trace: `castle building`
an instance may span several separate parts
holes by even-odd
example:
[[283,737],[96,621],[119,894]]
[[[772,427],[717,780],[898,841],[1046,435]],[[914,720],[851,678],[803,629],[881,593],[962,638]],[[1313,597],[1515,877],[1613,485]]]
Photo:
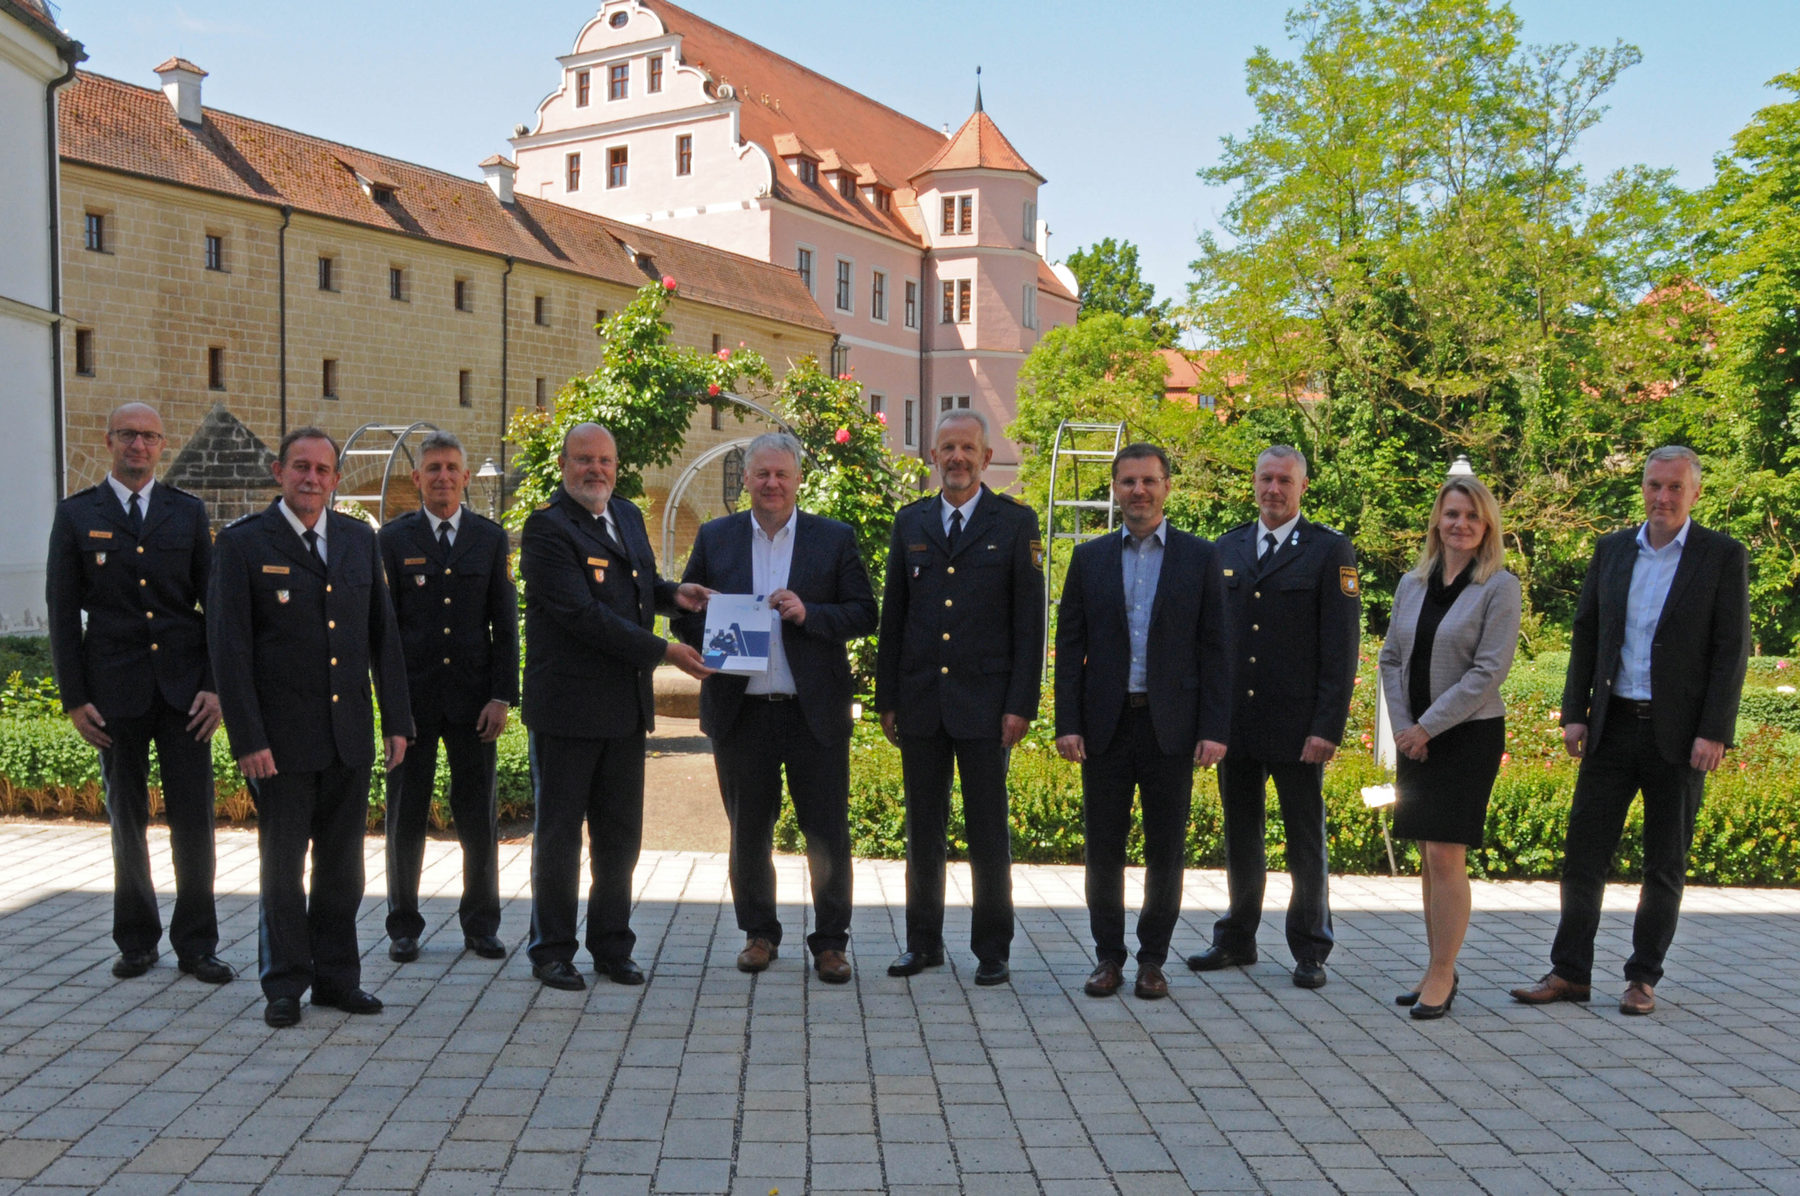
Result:
[[[763,353],[778,374],[803,356],[830,357],[833,326],[792,269],[602,217],[515,189],[513,165],[497,155],[482,164],[483,183],[202,106],[203,69],[176,57],[157,68],[160,90],[81,72],[63,96],[60,131],[67,490],[95,484],[108,468],[102,437],[109,411],[136,399],[158,406],[172,444],[166,480],[202,494],[220,520],[271,501],[267,451],[288,428],[317,423],[341,437],[361,425],[429,422],[462,438],[472,470],[490,458],[504,474],[509,454],[501,434],[519,408],[550,405],[566,380],[594,369],[603,347],[595,326],[649,281],[672,276],[678,287],[667,316],[676,342],[708,351],[743,343]],[[690,430],[691,451],[744,435],[703,407]],[[347,462],[343,493],[367,492],[376,461]],[[645,475],[653,503],[672,481],[664,471]],[[685,526],[716,510],[720,483],[708,508],[686,513]],[[479,507],[492,500],[477,484],[469,499]]]
[[793,269],[837,331],[836,368],[855,375],[873,408],[886,412],[891,448],[916,451],[927,445],[937,413],[962,406],[981,410],[996,434],[993,482],[1003,485],[1014,475],[1018,451],[1001,433],[1014,416],[1019,363],[1047,329],[1075,321],[1078,304],[1073,276],[1045,262],[1047,230],[1038,213],[1039,176],[980,106],[953,135],[936,130],[663,0],[605,0],[558,63],[557,85],[512,139],[519,193]]

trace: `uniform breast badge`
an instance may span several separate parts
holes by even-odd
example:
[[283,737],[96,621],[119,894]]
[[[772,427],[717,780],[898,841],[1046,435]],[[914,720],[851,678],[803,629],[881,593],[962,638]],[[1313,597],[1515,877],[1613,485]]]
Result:
[[95,552],[94,557],[96,566],[104,566],[106,562],[108,553],[103,552]]
[[1351,567],[1340,567],[1340,590],[1347,596],[1355,597],[1359,595],[1359,580],[1357,568]]
[[286,589],[279,589],[275,592],[278,603],[283,604],[289,603],[290,599],[290,591]]
[[1032,540],[1030,545],[1033,567],[1039,571],[1043,569],[1044,546],[1042,540]]
[[604,583],[605,577],[605,571],[610,563],[609,559],[588,557],[585,562],[590,566],[594,566],[593,573],[594,581],[598,584]]

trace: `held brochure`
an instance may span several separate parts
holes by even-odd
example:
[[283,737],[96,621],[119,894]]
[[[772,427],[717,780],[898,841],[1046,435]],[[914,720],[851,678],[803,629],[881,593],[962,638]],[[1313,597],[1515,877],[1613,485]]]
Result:
[[773,633],[775,613],[768,605],[767,596],[715,594],[708,600],[702,649],[703,661],[709,667],[728,673],[758,674],[767,671],[770,640]]

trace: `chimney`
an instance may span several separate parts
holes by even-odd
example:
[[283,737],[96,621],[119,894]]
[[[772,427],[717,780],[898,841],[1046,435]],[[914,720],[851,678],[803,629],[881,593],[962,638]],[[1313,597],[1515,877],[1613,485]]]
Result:
[[501,204],[511,205],[514,201],[514,184],[517,168],[515,164],[503,156],[496,154],[484,160],[479,164],[483,172],[485,181]]
[[201,85],[208,72],[187,60],[177,57],[172,57],[154,69],[161,81],[163,91],[182,123],[197,126],[203,122]]

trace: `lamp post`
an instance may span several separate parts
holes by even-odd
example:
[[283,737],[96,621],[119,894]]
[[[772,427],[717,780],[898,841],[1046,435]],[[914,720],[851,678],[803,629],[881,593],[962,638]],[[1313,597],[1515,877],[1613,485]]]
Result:
[[1476,473],[1467,455],[1463,454],[1458,454],[1449,468],[1447,477],[1457,477],[1462,476],[1475,477]]
[[485,479],[489,481],[489,493],[488,514],[491,519],[497,518],[497,508],[501,474],[492,457],[488,457],[475,475],[475,479]]

